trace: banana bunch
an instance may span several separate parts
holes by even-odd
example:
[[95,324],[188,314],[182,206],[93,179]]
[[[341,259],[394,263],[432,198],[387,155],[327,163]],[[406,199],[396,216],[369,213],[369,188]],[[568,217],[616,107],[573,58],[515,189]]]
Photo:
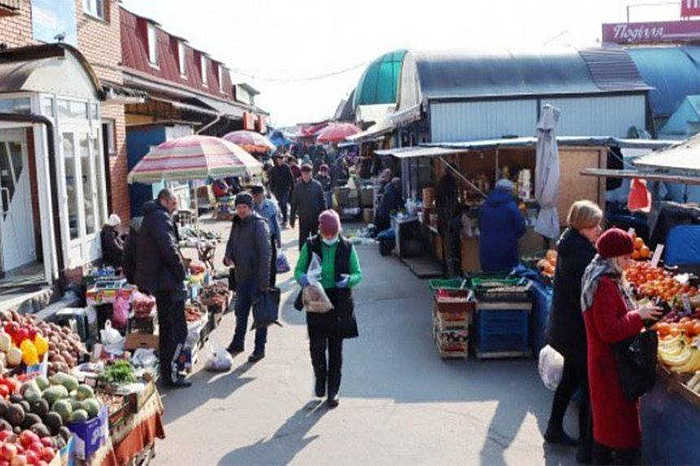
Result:
[[686,385],[689,389],[695,393],[700,395],[700,371],[697,371],[692,378],[688,381]]
[[684,336],[679,335],[669,339],[660,340],[659,344],[658,353],[659,359],[674,372],[681,373],[694,372],[700,370],[700,351],[695,344],[691,344]]

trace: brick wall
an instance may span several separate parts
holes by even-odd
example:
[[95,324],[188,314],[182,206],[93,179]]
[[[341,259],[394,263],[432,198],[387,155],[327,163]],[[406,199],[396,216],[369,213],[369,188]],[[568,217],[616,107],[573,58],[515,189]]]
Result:
[[[119,84],[123,83],[121,68],[122,54],[120,17],[118,0],[106,0],[106,16],[105,21],[95,18],[83,12],[83,0],[76,0],[77,26],[79,49],[90,63],[100,80]],[[115,213],[120,216],[124,223],[130,219],[130,207],[127,180],[127,164],[126,159],[124,106],[103,103],[101,107],[102,117],[115,120],[116,155],[109,157],[110,196],[112,209],[110,213]]]
[[0,17],[0,43],[5,43],[9,48],[24,46],[33,44],[32,36],[31,13],[31,0],[22,0],[19,14],[14,16]]

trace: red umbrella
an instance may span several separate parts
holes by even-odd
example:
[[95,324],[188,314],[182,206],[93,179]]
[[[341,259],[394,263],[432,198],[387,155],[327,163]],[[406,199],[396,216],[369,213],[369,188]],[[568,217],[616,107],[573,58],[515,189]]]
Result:
[[256,132],[245,130],[238,130],[227,134],[222,138],[237,145],[251,153],[265,153],[276,150],[276,146],[269,141],[266,137]]
[[322,143],[336,143],[344,141],[346,137],[359,133],[361,129],[350,123],[332,123],[317,133],[317,142]]

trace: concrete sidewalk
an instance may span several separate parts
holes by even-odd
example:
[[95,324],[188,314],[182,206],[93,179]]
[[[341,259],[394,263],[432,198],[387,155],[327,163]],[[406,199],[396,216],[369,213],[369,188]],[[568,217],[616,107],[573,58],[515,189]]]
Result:
[[[543,447],[543,436],[553,395],[540,383],[535,360],[443,361],[436,353],[431,336],[431,302],[426,283],[414,277],[397,259],[380,257],[376,247],[358,246],[364,279],[355,292],[360,338],[345,341],[340,407],[332,411],[312,403],[312,375],[304,315],[291,307],[298,289],[289,273],[278,277],[283,292],[281,318],[285,328],[270,327],[265,360],[253,366],[246,363],[254,335],[248,334],[245,353],[235,359],[231,373],[215,374],[200,370],[192,376],[193,386],[189,389],[164,392],[166,440],[157,442],[155,464],[248,465],[308,464],[358,465],[409,464],[481,464],[486,465],[575,464],[574,449]],[[235,318],[229,313],[211,338],[214,345],[227,346],[232,336]],[[285,230],[282,239],[292,267],[297,262],[296,230]],[[228,232],[228,223],[212,223],[208,228]],[[575,434],[574,421],[566,429]]]

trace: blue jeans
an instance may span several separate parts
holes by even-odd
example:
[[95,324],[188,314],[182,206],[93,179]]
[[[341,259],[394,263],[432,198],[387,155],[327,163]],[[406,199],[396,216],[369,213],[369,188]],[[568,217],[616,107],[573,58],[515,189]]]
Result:
[[[236,301],[234,310],[236,317],[236,324],[234,336],[229,348],[235,351],[244,351],[244,342],[248,319],[254,299],[258,289],[257,282],[255,279],[249,279],[237,284],[236,293]],[[264,354],[267,335],[267,327],[264,327],[256,329],[254,354]]]

